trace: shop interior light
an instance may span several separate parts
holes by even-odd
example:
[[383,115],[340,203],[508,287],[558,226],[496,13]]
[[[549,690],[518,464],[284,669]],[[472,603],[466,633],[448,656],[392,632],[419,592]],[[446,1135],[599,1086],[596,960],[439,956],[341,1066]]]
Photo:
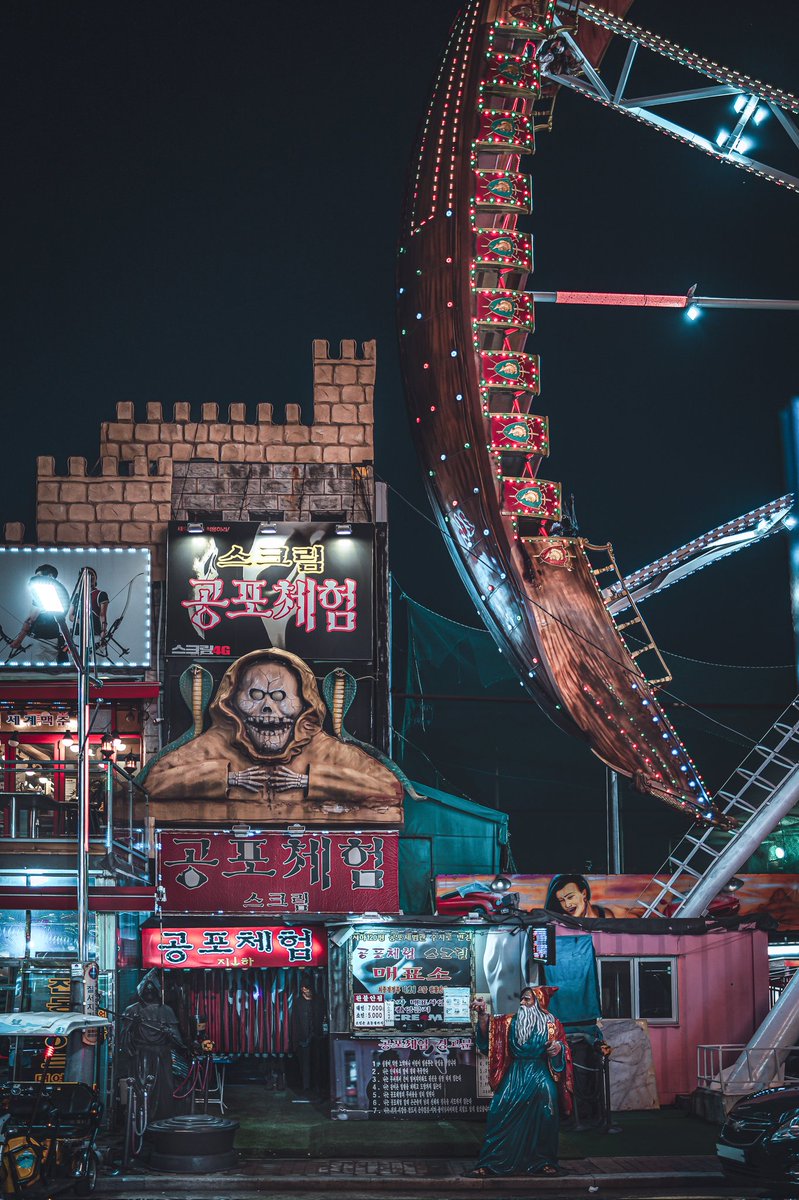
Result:
[[195,522],[188,522],[186,527],[189,534],[193,534],[195,535],[204,533],[205,527],[203,522],[193,521]]
[[74,743],[74,739],[71,733],[67,731],[62,739],[62,744],[64,748],[68,748],[72,747]]
[[259,536],[267,536],[274,535],[278,532],[276,526],[273,522],[261,522],[259,525],[258,532]]
[[103,759],[107,761],[112,760],[114,753],[114,748],[112,739],[108,733],[103,735],[100,748]]
[[138,759],[132,751],[129,752],[124,761],[124,767],[126,771],[131,772],[135,771],[138,765]]
[[348,523],[340,523],[335,525],[335,533],[339,536],[352,536],[352,526]]
[[768,947],[768,958],[789,957],[799,956],[799,944],[793,943],[786,943],[782,944],[770,944]]

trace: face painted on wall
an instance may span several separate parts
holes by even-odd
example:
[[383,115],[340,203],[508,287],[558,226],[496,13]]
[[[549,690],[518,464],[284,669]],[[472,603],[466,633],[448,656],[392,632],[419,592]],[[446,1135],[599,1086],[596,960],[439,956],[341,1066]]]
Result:
[[574,883],[569,883],[555,893],[556,897],[560,904],[563,912],[569,915],[578,917],[586,915],[588,904],[588,894],[586,890],[581,889]]
[[304,707],[297,676],[288,667],[266,661],[248,668],[241,678],[237,689],[230,702],[243,721],[246,736],[259,754],[265,755],[282,753],[290,741],[297,719]]

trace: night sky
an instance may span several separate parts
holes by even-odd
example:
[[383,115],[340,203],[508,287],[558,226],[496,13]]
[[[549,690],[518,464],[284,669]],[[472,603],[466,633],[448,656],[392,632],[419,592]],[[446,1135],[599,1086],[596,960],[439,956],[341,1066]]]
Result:
[[[107,3],[7,0],[0,11],[4,105],[2,216],[4,255],[2,389],[7,458],[0,479],[2,519],[25,521],[32,536],[35,454],[97,458],[99,421],[112,418],[117,400],[217,403],[299,402],[311,419],[311,339],[378,339],[377,474],[392,486],[392,567],[399,589],[446,616],[475,625],[476,617],[431,522],[408,432],[396,353],[394,271],[399,212],[412,145],[457,0],[280,4],[261,0],[143,0]],[[550,415],[553,447],[546,474],[575,494],[581,532],[595,542],[613,541],[622,569],[633,568],[785,490],[778,414],[798,389],[794,359],[798,314],[709,311],[692,327],[676,312],[557,308],[539,305],[533,349],[542,356],[541,411]],[[699,294],[795,298],[798,196],[704,156],[582,98],[562,94],[552,136],[541,135],[532,161],[536,288],[684,293],[695,282]],[[761,669],[792,663],[786,541],[775,538],[650,601],[644,612],[665,652],[737,668],[699,667],[674,657],[674,692],[735,729],[762,731],[794,694],[792,671]],[[721,63],[793,91],[797,14],[790,0],[691,4],[637,0],[630,18]],[[675,717],[712,787],[738,762],[745,742],[699,717]],[[456,788],[490,804],[492,792],[468,771],[468,732],[463,760],[443,745],[437,768]],[[600,838],[602,801],[586,786],[573,811],[583,813],[587,840],[555,865],[582,867],[590,840]],[[597,780],[596,764],[564,738],[561,760],[547,764],[546,779],[564,789],[571,769]],[[778,165],[799,175],[799,159],[772,119],[758,129],[758,150],[779,145]],[[636,91],[672,90],[690,78],[661,63],[641,70]],[[542,815],[550,794],[532,759],[524,769]],[[640,821],[662,821],[663,839],[682,826],[639,800]],[[552,729],[529,708],[521,716],[549,748]],[[704,131],[711,137],[729,118],[729,101],[722,99]],[[511,779],[498,794],[504,808],[524,808]],[[668,847],[662,840],[638,857],[656,866]],[[501,737],[482,749],[502,773]],[[521,836],[523,866],[545,865]]]

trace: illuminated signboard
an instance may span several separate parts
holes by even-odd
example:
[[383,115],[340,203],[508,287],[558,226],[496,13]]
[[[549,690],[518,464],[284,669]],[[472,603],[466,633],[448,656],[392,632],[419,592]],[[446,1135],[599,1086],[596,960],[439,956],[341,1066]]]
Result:
[[323,831],[250,833],[243,836],[220,832],[160,830],[158,837],[158,876],[165,893],[164,910],[168,912],[324,912],[353,913],[398,911],[398,832]]
[[31,582],[50,581],[53,596],[62,606],[67,627],[73,631],[76,616],[75,591],[82,568],[87,567],[93,571],[91,594],[92,626],[97,667],[103,671],[112,668],[142,668],[150,666],[150,552],[147,548],[99,547],[28,547],[0,546],[0,668],[6,670],[40,668],[71,664],[55,614],[44,610]]
[[144,967],[180,968],[321,966],[326,963],[327,947],[325,929],[320,926],[268,926],[257,924],[192,926],[173,922],[159,927],[142,928],[142,963]]
[[373,574],[374,532],[371,524],[279,523],[270,526],[249,522],[207,523],[200,533],[190,532],[189,524],[173,522],[169,526],[166,654],[171,657],[214,660],[238,658],[252,650],[272,646],[288,650],[310,660],[340,661],[369,660],[373,657]]
[[472,987],[473,941],[470,931],[395,928],[357,930],[350,943],[350,964],[353,1029],[375,1027],[405,1031],[471,1027],[469,1000]]

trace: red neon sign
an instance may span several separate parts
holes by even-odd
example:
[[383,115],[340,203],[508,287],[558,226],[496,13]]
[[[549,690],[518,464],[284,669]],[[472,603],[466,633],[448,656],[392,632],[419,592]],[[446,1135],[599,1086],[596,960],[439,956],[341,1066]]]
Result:
[[162,928],[143,928],[142,933],[143,966],[148,967],[179,968],[320,966],[327,962],[327,944],[323,927],[246,925],[193,927],[173,923]]

